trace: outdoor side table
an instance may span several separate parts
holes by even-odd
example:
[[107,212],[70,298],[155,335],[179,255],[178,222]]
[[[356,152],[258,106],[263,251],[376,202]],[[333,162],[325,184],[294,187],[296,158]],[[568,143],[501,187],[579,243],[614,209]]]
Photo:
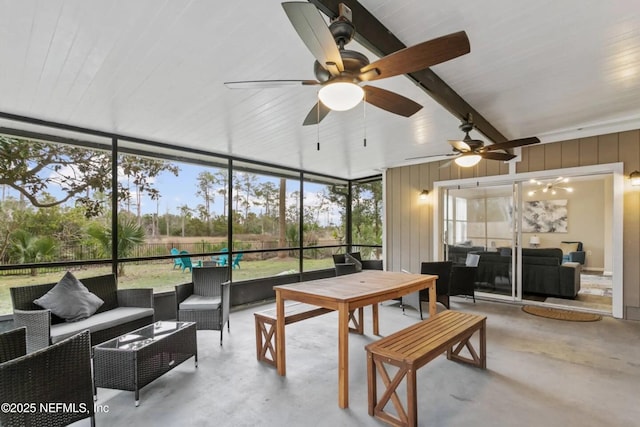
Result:
[[160,321],[149,325],[100,344],[94,347],[94,372],[95,386],[99,387],[131,391],[135,391],[135,405],[139,406],[139,390],[159,377],[193,356],[197,369],[197,355],[196,324],[192,322],[174,322]]

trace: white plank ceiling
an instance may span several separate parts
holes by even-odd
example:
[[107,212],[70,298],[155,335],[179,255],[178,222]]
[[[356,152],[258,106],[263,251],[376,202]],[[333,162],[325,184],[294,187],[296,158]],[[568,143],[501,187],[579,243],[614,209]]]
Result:
[[[448,139],[462,138],[459,121],[404,76],[376,81],[374,85],[398,92],[425,107],[410,119],[397,116],[369,106],[345,112],[333,112],[318,126],[302,127],[302,121],[316,100],[316,88],[305,87],[253,90],[231,90],[222,85],[224,81],[270,79],[313,79],[313,58],[295,32],[278,0],[191,1],[149,0],[0,0],[0,112],[79,126],[347,178],[371,176],[385,168],[409,163],[407,157],[449,153]],[[636,0],[496,0],[400,1],[360,0],[363,5],[407,46],[464,29],[470,38],[471,53],[431,69],[509,139],[537,136],[544,142],[640,128],[640,2]],[[376,57],[353,41],[347,48],[364,52],[372,62]],[[27,125],[0,119],[0,126],[29,129]],[[48,129],[49,134],[64,133]],[[367,148],[362,144],[366,132]],[[319,137],[321,150],[315,149]]]

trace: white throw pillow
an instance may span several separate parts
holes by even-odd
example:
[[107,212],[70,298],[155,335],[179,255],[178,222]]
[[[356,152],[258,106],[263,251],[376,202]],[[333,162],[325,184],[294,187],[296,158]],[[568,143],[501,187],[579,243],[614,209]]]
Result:
[[563,255],[567,255],[572,252],[576,252],[579,244],[577,243],[561,242],[560,247],[561,251],[562,249]]
[[54,314],[68,322],[73,322],[87,318],[95,313],[104,301],[87,289],[71,272],[67,271],[61,280],[47,293],[34,301],[35,304],[50,310]]

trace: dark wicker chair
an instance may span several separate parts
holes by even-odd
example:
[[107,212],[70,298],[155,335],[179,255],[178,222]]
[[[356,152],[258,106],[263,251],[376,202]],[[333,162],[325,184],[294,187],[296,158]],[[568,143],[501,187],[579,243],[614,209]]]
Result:
[[229,332],[230,293],[229,272],[228,267],[195,267],[192,272],[192,283],[175,286],[176,298],[176,318],[180,321],[196,322],[198,330],[220,330],[220,345],[222,345],[224,324],[226,324]]
[[[24,327],[0,335],[1,356],[5,357],[14,352],[15,357],[0,364],[0,401],[4,404],[13,404],[28,405],[28,411],[0,411],[0,426],[63,426],[90,417],[92,427],[95,422],[91,364],[90,332],[85,331],[50,346],[27,355],[26,350],[26,331]],[[50,410],[43,410],[40,405],[49,405],[53,403],[62,403],[69,406],[64,409],[54,407]]]
[[472,297],[475,304],[475,279],[477,267],[469,266],[453,266],[451,272],[449,291],[449,296],[463,295]]
[[[436,286],[436,294],[437,302],[439,302],[449,309],[449,291],[452,267],[453,263],[450,261],[439,261],[435,262],[421,262],[421,274],[428,274],[437,275]],[[422,306],[421,302],[429,302],[429,289],[423,289],[418,292],[402,297],[402,306],[404,311],[404,306],[411,306],[416,308],[420,313],[420,318],[423,319]]]
[[[65,324],[65,321],[52,313],[33,303],[34,300],[42,296],[54,287],[56,283],[16,287],[10,289],[13,307],[14,326],[18,327],[25,326],[27,330],[27,348],[29,352],[46,347],[58,340],[52,338],[52,325]],[[102,299],[105,303],[96,311],[96,315],[121,307],[129,307],[153,309],[153,289],[117,289],[117,280],[114,274],[105,275],[79,279],[87,289]],[[143,310],[144,314],[139,317],[120,323],[109,322],[109,327],[99,327],[94,324],[91,328],[91,341],[93,346],[133,330],[153,323],[154,317],[153,310]],[[80,322],[73,322],[84,330]],[[67,338],[63,335],[60,339]]]
[[338,276],[356,273],[357,272],[355,264],[345,263],[338,263],[340,264],[335,264],[336,276]]
[[[334,254],[332,255],[337,275],[345,274],[349,274],[351,269],[356,267],[349,267],[354,264],[348,263],[345,258],[345,254]],[[353,252],[349,254],[362,263],[362,270],[383,270],[383,264],[382,260],[362,260],[360,252]],[[338,267],[346,264],[348,265],[345,267]],[[339,268],[341,268],[342,272],[338,272]]]
[[26,355],[26,328],[22,327],[0,334],[0,364],[4,363],[8,361]]

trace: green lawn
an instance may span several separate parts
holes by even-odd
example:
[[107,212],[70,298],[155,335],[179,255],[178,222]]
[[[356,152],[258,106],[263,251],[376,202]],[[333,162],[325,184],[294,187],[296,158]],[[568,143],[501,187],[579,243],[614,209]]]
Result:
[[[125,268],[125,275],[119,278],[119,288],[154,288],[156,292],[171,291],[176,284],[185,283],[191,281],[191,275],[188,270],[184,272],[177,268],[173,269],[173,261],[168,261],[140,264],[128,264]],[[232,281],[239,281],[274,276],[281,273],[298,271],[298,259],[290,258],[281,259],[275,258],[267,260],[241,261],[239,269],[233,269]],[[13,287],[57,282],[63,275],[64,271],[51,273],[42,273],[36,276],[24,275],[0,276],[0,315],[12,314],[12,309],[9,288]],[[110,273],[111,266],[89,266],[81,268],[72,269],[73,274],[80,279],[87,277]],[[304,270],[309,271],[334,267],[332,257],[323,259],[304,259]]]

